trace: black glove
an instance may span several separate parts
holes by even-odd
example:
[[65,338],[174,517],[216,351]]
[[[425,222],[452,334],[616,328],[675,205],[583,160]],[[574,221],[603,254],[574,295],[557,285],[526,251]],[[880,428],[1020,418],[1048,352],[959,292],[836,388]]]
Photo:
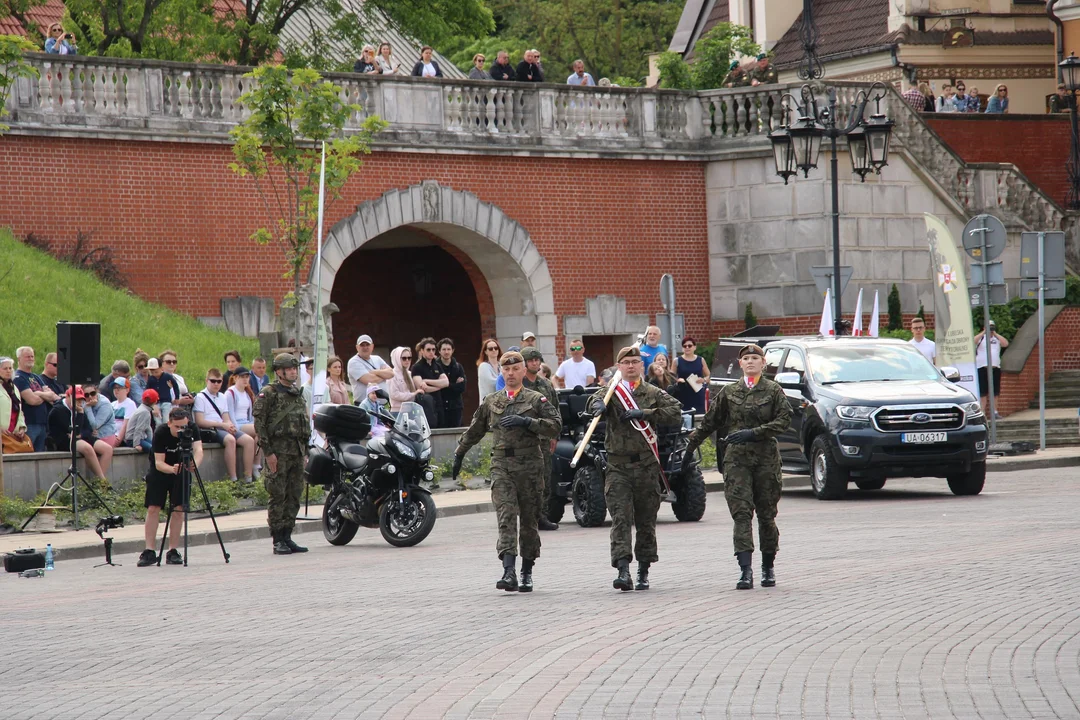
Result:
[[752,441],[754,438],[754,431],[751,429],[745,429],[731,433],[724,438],[724,442],[731,445],[741,444]]
[[530,425],[531,419],[527,417],[519,415],[507,415],[501,419],[499,423],[501,427],[505,428],[518,427],[524,427]]
[[620,418],[622,421],[626,422],[634,420],[639,420],[644,418],[644,412],[640,409],[630,409],[632,410],[627,410],[621,413]]
[[683,455],[681,467],[685,470],[690,467],[695,458],[695,449],[692,447],[688,447]]
[[601,417],[605,412],[607,408],[604,404],[598,402],[591,412],[591,417]]
[[456,481],[460,473],[463,461],[464,455],[456,454],[453,462],[452,471],[452,479]]

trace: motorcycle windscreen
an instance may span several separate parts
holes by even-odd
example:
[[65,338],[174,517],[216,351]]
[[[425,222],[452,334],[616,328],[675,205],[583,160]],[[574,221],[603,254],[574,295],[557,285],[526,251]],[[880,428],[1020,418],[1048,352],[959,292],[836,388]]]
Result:
[[396,431],[403,434],[411,440],[420,441],[430,438],[431,431],[424,412],[420,405],[413,402],[406,402],[402,404],[394,426]]

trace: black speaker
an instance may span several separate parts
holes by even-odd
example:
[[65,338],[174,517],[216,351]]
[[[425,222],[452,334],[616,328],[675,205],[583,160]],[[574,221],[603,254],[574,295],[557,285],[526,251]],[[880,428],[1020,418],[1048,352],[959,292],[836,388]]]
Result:
[[100,325],[96,323],[87,323],[62,321],[57,324],[58,382],[69,386],[92,382],[98,383],[102,376],[100,370]]

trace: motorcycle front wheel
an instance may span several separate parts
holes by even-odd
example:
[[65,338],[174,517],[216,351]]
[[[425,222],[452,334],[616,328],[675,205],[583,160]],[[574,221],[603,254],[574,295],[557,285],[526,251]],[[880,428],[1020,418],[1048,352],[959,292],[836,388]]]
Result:
[[324,502],[322,516],[322,527],[324,536],[330,544],[341,546],[348,544],[354,537],[360,525],[345,519],[336,509],[331,510],[339,494],[331,490]]
[[433,528],[436,520],[437,510],[433,499],[427,491],[417,487],[412,487],[402,504],[393,496],[382,504],[379,511],[379,525],[382,536],[393,547],[407,547],[417,545],[425,539]]

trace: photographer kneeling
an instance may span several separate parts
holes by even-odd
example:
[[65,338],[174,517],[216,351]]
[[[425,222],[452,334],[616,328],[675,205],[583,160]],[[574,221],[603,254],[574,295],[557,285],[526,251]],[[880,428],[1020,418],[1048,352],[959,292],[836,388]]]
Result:
[[[169,529],[169,549],[165,558],[167,564],[182,564],[184,560],[177,549],[184,520],[184,500],[190,487],[191,473],[201,463],[203,456],[202,444],[184,409],[174,406],[169,413],[167,424],[159,426],[154,433],[151,465],[146,481],[145,505],[147,509],[145,528],[146,549],[141,553],[137,565],[143,567],[155,564],[157,560],[155,546],[160,511],[168,500],[173,511]],[[185,470],[180,466],[183,449],[190,449],[193,462]]]

